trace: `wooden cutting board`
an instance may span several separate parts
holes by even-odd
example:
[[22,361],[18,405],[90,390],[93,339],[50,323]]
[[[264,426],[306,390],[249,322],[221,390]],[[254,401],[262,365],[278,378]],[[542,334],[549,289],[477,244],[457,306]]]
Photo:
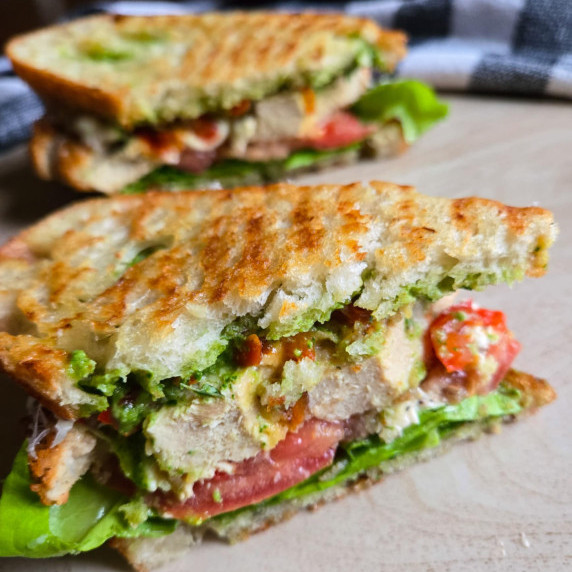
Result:
[[[266,572],[419,571],[561,571],[572,569],[572,351],[572,108],[568,103],[450,96],[451,118],[431,131],[405,155],[388,161],[372,162],[306,177],[300,181],[308,183],[379,179],[415,185],[426,194],[456,197],[473,195],[492,198],[518,206],[538,204],[554,211],[561,230],[546,278],[527,281],[514,287],[496,287],[474,297],[481,303],[506,311],[510,326],[524,346],[515,366],[548,379],[560,394],[557,401],[531,418],[505,428],[502,433],[459,446],[444,456],[387,479],[381,484],[310,513],[305,513],[233,547],[212,541],[194,550],[187,558],[162,569],[166,572],[200,571],[217,572]],[[36,181],[27,164],[23,148],[0,157],[0,237],[2,241],[56,207],[81,197],[58,185]],[[119,556],[105,548],[84,556],[38,561],[15,559],[0,560],[1,572],[128,570]],[[24,434],[19,422],[24,410],[24,395],[3,377],[0,405],[0,476],[5,476]]]

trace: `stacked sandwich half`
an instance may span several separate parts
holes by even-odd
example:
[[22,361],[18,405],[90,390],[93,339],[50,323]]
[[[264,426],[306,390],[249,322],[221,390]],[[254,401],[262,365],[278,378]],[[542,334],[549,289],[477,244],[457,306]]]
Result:
[[234,541],[295,511],[341,495],[354,483],[367,482],[551,401],[555,394],[546,382],[510,368],[519,347],[501,312],[482,309],[472,302],[451,299],[452,292],[543,275],[556,230],[551,214],[539,208],[513,208],[481,199],[452,200],[422,196],[411,188],[374,182],[344,186],[297,187],[285,184],[225,191],[151,194],[85,201],[53,215],[13,239],[0,252],[1,307],[0,364],[35,397],[33,430],[5,484],[0,507],[0,553],[4,555],[45,556],[89,550],[111,539],[138,569],[151,566],[201,539],[207,530]]
[[162,17],[94,16],[13,39],[6,50],[16,71],[44,99],[48,114],[37,124],[31,146],[35,168],[43,178],[62,180],[80,190],[95,190],[110,194],[158,189],[175,190],[220,185],[225,187],[276,180],[302,171],[355,160],[365,156],[386,156],[400,152],[446,113],[446,106],[438,101],[430,88],[416,81],[393,81],[389,75],[405,53],[405,36],[399,32],[383,30],[372,21],[337,14],[221,13]]

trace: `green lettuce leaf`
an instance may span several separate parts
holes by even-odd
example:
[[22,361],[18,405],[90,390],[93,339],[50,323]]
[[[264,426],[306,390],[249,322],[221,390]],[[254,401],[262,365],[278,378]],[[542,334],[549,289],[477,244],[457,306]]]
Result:
[[0,502],[0,556],[5,557],[19,556],[41,558],[88,551],[99,546],[112,537],[160,536],[172,532],[177,524],[173,521],[151,517],[137,527],[130,526],[121,512],[122,508],[130,502],[123,494],[100,485],[88,475],[82,478],[71,490],[68,502],[60,506],[46,506],[41,503],[37,495],[30,490],[30,477],[27,460],[26,443],[24,443],[16,458],[11,472],[5,481]]
[[159,188],[173,191],[177,190],[199,188],[208,188],[215,180],[224,188],[228,188],[241,185],[260,184],[277,180],[296,170],[327,163],[335,160],[346,154],[358,151],[361,145],[360,143],[333,150],[321,150],[305,149],[294,152],[285,159],[262,162],[253,162],[234,159],[228,159],[215,164],[200,174],[188,173],[171,166],[162,166],[123,189],[122,194],[135,194],[144,192],[151,188]]
[[365,94],[352,106],[351,111],[362,120],[372,122],[386,122],[392,120],[397,120],[401,123],[405,139],[408,143],[412,143],[435,123],[445,117],[448,112],[448,106],[439,100],[432,88],[421,82],[413,80],[403,80],[395,82],[381,84],[371,89]]

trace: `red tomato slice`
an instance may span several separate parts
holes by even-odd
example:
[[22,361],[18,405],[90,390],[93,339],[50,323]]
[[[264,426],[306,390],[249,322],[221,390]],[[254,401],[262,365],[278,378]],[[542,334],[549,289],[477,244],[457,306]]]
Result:
[[138,133],[139,139],[146,143],[147,146],[152,154],[158,157],[165,155],[174,150],[176,151],[180,150],[180,145],[172,132],[167,130],[165,131],[161,131],[150,129],[141,129]]
[[489,354],[495,358],[498,364],[498,368],[495,373],[491,378],[489,385],[489,391],[496,388],[509,370],[512,363],[520,351],[521,349],[521,343],[510,335],[505,337],[502,341],[491,348]]
[[112,415],[111,410],[112,409],[108,409],[98,414],[97,419],[99,422],[105,425],[114,425],[115,421]]
[[173,497],[164,497],[159,500],[159,510],[169,516],[179,519],[192,517],[204,519],[262,501],[306,479],[332,462],[337,445],[344,435],[343,423],[310,419],[295,433],[288,433],[285,439],[268,453],[261,453],[254,457],[237,464],[233,474],[218,473],[211,479],[197,482],[193,487],[194,496],[181,503]]
[[218,125],[216,121],[210,120],[207,118],[199,118],[194,120],[190,123],[190,127],[196,136],[206,141],[210,141],[217,137],[218,133]]
[[234,358],[236,363],[241,367],[258,366],[261,361],[263,350],[263,343],[256,334],[250,334],[244,341],[238,349],[235,352]]
[[304,143],[315,149],[329,149],[343,147],[364,139],[369,135],[375,131],[375,127],[363,124],[359,119],[349,113],[340,111],[329,117],[321,127],[320,132],[314,137],[307,138]]
[[[479,393],[487,392],[495,388],[507,372],[512,362],[520,350],[520,345],[506,326],[505,315],[501,312],[477,308],[470,300],[450,308],[445,312],[436,317],[430,326],[430,337],[436,356],[449,373],[465,371],[474,381],[477,377],[476,387]],[[496,368],[491,369],[491,359],[496,363]],[[487,361],[487,367],[481,366]]]

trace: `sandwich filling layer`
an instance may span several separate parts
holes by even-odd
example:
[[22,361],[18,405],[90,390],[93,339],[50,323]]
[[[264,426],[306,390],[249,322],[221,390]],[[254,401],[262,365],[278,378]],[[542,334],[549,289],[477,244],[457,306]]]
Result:
[[[386,156],[400,151],[446,114],[446,106],[438,101],[431,89],[419,82],[405,81],[372,85],[372,68],[360,67],[346,75],[336,78],[330,84],[318,89],[307,87],[301,90],[281,92],[259,101],[245,100],[231,110],[203,115],[196,119],[158,126],[147,126],[130,131],[92,115],[77,115],[70,120],[69,113],[54,111],[43,119],[37,127],[32,146],[34,158],[45,154],[40,151],[48,138],[54,158],[62,156],[58,149],[68,148],[67,155],[76,167],[85,163],[81,171],[85,181],[75,181],[87,189],[91,186],[110,193],[119,192],[133,193],[155,188],[175,190],[217,185],[230,186],[269,181],[299,170],[342,161],[353,156],[374,155]],[[48,171],[58,168],[55,164],[40,165],[36,160],[37,167],[47,176],[54,174]]]
[[[145,376],[130,376],[123,382],[115,382],[109,397],[110,408],[81,422],[82,427],[101,441],[99,455],[104,451],[119,461],[120,477],[129,479],[139,492],[151,493],[171,504],[192,500],[190,506],[216,483],[236,489],[235,480],[266,472],[273,485],[260,491],[261,499],[286,489],[330,464],[339,443],[366,438],[374,434],[389,443],[399,436],[405,426],[416,422],[420,411],[496,390],[520,347],[506,327],[502,313],[480,310],[469,302],[444,310],[444,300],[436,309],[419,304],[390,319],[377,322],[369,312],[351,305],[335,312],[326,324],[318,324],[307,332],[273,341],[248,333],[211,367],[188,378],[171,378],[153,386]],[[44,500],[54,499],[50,484],[46,484]],[[41,463],[31,463],[37,475],[42,482]],[[109,479],[108,471],[103,472],[103,480]],[[78,386],[90,389],[83,380]],[[82,462],[83,472],[90,467]]]
[[[185,522],[199,535],[208,529],[224,534],[274,506],[301,501],[303,505],[328,489],[346,485],[418,452],[428,451],[480,424],[484,427],[551,401],[555,394],[546,383],[508,369],[520,347],[507,328],[502,313],[480,309],[469,301],[450,306],[419,310],[407,319],[411,345],[400,347],[406,356],[422,340],[423,368],[399,388],[392,387],[395,395],[383,405],[358,407],[359,413],[338,416],[340,402],[351,409],[351,378],[349,394],[340,397],[329,416],[311,410],[311,389],[305,391],[286,409],[287,396],[276,406],[287,419],[287,430],[274,446],[259,445],[259,451],[239,461],[227,459],[226,466],[219,466],[213,475],[197,479],[184,494],[160,485],[153,491],[135,476],[143,458],[136,458],[133,446],[121,448],[111,431],[121,433],[117,419],[110,413],[77,423],[56,446],[53,432],[28,453],[32,474],[28,470],[25,452],[21,453],[5,486],[0,506],[0,529],[12,520],[12,512],[17,504],[35,518],[25,532],[18,524],[9,534],[1,534],[0,549],[3,555],[45,556],[88,550],[111,538],[156,536],[171,533],[179,520]],[[77,440],[77,431],[100,442],[93,449],[89,474],[78,478],[62,506],[44,506],[29,496],[29,487],[37,477],[37,466],[58,448],[64,449]],[[265,369],[263,349],[248,344],[234,358],[239,370]],[[299,345],[275,351],[293,351],[294,362],[319,361],[320,346]],[[372,323],[349,307],[334,321]],[[207,408],[225,399],[224,395],[197,395],[198,408]],[[70,527],[70,513],[82,503],[80,523],[74,516],[75,533]],[[213,433],[221,423],[203,419]],[[41,529],[45,532],[33,547],[29,535],[38,535]],[[189,436],[188,426],[180,425],[180,434]],[[390,331],[400,320],[386,326],[386,341]],[[353,363],[356,368],[373,358],[366,358]],[[175,428],[171,426],[171,443],[177,440]],[[231,442],[233,432],[229,430],[224,438]],[[412,369],[402,365],[401,373]],[[384,379],[383,385],[396,385]],[[128,438],[135,443],[133,432]],[[259,394],[259,405],[265,401]]]

